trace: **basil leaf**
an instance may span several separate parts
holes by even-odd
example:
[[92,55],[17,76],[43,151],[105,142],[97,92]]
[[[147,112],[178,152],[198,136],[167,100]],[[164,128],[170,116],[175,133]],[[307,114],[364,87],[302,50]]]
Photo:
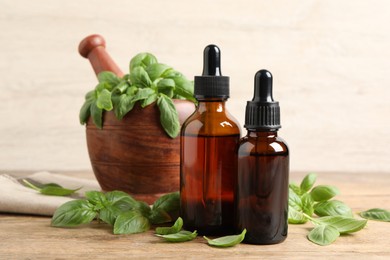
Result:
[[150,224],[147,218],[144,217],[140,212],[135,210],[131,210],[120,214],[116,219],[114,225],[113,233],[116,234],[131,234],[144,232],[150,229]]
[[103,110],[99,108],[96,104],[96,102],[93,102],[91,105],[91,114],[94,124],[100,129],[102,129],[102,116]]
[[108,205],[101,209],[100,210],[99,215],[99,219],[108,224],[113,226],[116,220],[116,219],[123,211],[119,208],[113,205]]
[[192,82],[188,80],[183,76],[179,77],[176,77],[172,79],[175,81],[175,93],[185,98],[186,99],[191,101],[196,102],[196,100],[193,93],[194,93],[194,86]]
[[79,116],[80,124],[85,124],[88,120],[89,117],[91,113],[90,111],[91,109],[91,105],[97,101],[93,98],[90,98],[86,100],[80,110]]
[[100,211],[99,218],[103,221],[111,225],[114,225],[116,218],[123,212],[136,208],[138,202],[131,197],[131,196],[124,192],[120,191],[112,191],[105,194],[106,200],[99,198],[104,206]]
[[132,102],[133,97],[126,94],[121,94],[123,95],[117,96],[114,99],[114,112],[116,116],[119,120],[122,120],[125,115],[130,111],[133,109],[135,102]]
[[134,102],[148,98],[150,95],[155,94],[155,90],[154,90],[150,88],[143,88],[145,89],[140,88],[137,92],[133,98],[133,100]]
[[156,234],[156,236],[161,237],[165,240],[169,242],[181,242],[190,241],[196,238],[197,235],[197,231],[192,232],[183,230],[177,233],[165,235],[162,235]]
[[353,217],[353,214],[351,208],[349,207],[344,203],[340,201],[336,200],[332,200],[328,201],[324,201],[317,203],[314,207],[314,213],[318,216],[322,217],[323,216],[336,216],[340,215],[342,216]]
[[62,187],[50,186],[46,186],[40,190],[40,194],[41,193],[45,195],[60,196],[68,196],[72,194],[81,189],[81,187],[77,189],[67,189]]
[[288,223],[293,224],[303,224],[307,222],[308,221],[306,217],[303,214],[303,213],[290,206],[289,205],[288,214]]
[[123,80],[121,80],[121,82],[113,88],[112,93],[117,93],[122,94],[127,91],[127,90],[129,87],[129,83],[127,81]]
[[388,211],[384,209],[378,208],[374,208],[366,211],[360,212],[359,215],[363,218],[373,220],[383,221],[388,222],[390,221],[390,211]]
[[151,209],[149,205],[143,201],[137,201],[137,203],[136,203],[134,208],[140,212],[143,216],[148,218],[149,217],[151,213]]
[[148,218],[152,224],[158,224],[165,223],[173,221],[172,220],[171,216],[164,210],[162,209],[155,209],[153,210],[152,210]]
[[136,207],[138,202],[128,194],[124,192],[120,191],[110,191],[112,192],[108,192],[104,195],[109,203],[122,211],[125,211],[130,210]]
[[290,183],[289,185],[289,189],[293,190],[295,193],[295,194],[300,195],[302,194],[302,192],[300,188],[297,184],[293,183]]
[[335,187],[326,185],[320,185],[313,188],[310,193],[314,201],[323,201],[328,200],[335,196],[335,195],[339,194],[339,190]]
[[146,53],[140,53],[133,57],[130,62],[130,73],[137,67],[142,66],[140,67],[145,68],[151,65],[152,64],[157,63],[157,59],[153,54],[144,52]]
[[152,81],[156,80],[156,79],[161,77],[165,71],[166,72],[168,70],[173,69],[167,65],[160,63],[154,63],[147,66],[146,71],[147,72],[149,76]]
[[90,90],[92,91],[87,92],[85,96],[85,100],[94,99],[96,99],[96,91],[94,90]]
[[98,94],[104,90],[112,91],[110,90],[112,90],[112,86],[111,86],[106,82],[100,82],[102,83],[98,83],[98,84],[95,88],[95,92]]
[[357,219],[340,216],[325,216],[327,217],[323,217],[315,219],[315,222],[325,225],[329,225],[335,227],[341,235],[342,234],[356,232],[360,230],[366,226],[367,220],[357,220]]
[[179,217],[171,227],[157,227],[155,231],[156,231],[157,234],[161,235],[165,235],[177,233],[180,231],[183,225],[183,221],[181,217]]
[[162,196],[154,202],[153,206],[153,210],[158,209],[162,209],[169,213],[178,211],[180,208],[180,196],[179,192],[173,192],[175,193],[170,193]]
[[312,216],[314,212],[314,207],[313,209],[314,203],[314,202],[310,194],[306,193],[304,194],[303,194],[301,198],[302,204],[302,209],[304,213],[311,217]]
[[67,196],[72,194],[81,189],[81,187],[77,189],[67,189],[55,183],[51,183],[39,185],[35,185],[25,179],[22,179],[23,183],[28,187],[33,189],[45,195],[60,196]]
[[296,194],[290,187],[289,190],[289,198],[288,202],[289,206],[299,211],[303,210],[302,209],[302,202],[301,197]]
[[157,86],[159,93],[162,93],[168,96],[168,97],[172,98],[174,94],[175,84],[174,80],[170,79],[161,79],[157,84]]
[[134,68],[130,75],[131,84],[136,86],[140,88],[147,88],[152,86],[152,82],[147,73],[143,67],[139,66]]
[[180,125],[177,111],[171,98],[161,93],[158,95],[160,95],[158,99],[157,100],[157,104],[159,108],[160,112],[160,120],[163,127],[165,131],[171,138],[175,138],[179,133],[180,129]]
[[111,88],[112,88],[120,83],[120,78],[116,76],[113,72],[107,71],[102,71],[104,72],[100,72],[97,77],[98,77],[99,84],[100,83],[104,83],[102,82],[109,84]]
[[51,223],[52,226],[61,227],[70,227],[77,226],[83,224],[89,223],[95,218],[96,214],[92,206],[88,201],[84,200],[74,200],[65,203],[58,208],[55,212],[52,218]]
[[336,228],[332,226],[326,225],[319,225],[309,232],[308,237],[309,240],[316,244],[324,246],[333,243],[340,235],[340,234]]
[[106,197],[105,197],[104,193],[96,191],[87,191],[86,193],[85,191],[85,196],[88,201],[89,202],[93,205],[94,205],[96,210],[99,210],[103,208],[109,204]]
[[316,180],[317,176],[315,174],[311,173],[307,175],[306,175],[302,181],[300,185],[300,189],[302,192],[303,193],[308,192],[313,186]]
[[230,247],[235,246],[235,245],[240,243],[244,240],[246,232],[247,232],[245,228],[240,235],[234,235],[226,236],[214,239],[210,239],[205,236],[204,237],[207,241],[210,246],[219,247]]
[[98,95],[98,97],[96,103],[98,108],[103,109],[107,111],[109,111],[113,109],[113,105],[111,99],[111,93],[109,90],[105,89],[103,89]]
[[156,93],[152,93],[154,94],[149,95],[149,97],[148,97],[142,101],[141,106],[143,108],[151,104],[157,100],[158,96]]

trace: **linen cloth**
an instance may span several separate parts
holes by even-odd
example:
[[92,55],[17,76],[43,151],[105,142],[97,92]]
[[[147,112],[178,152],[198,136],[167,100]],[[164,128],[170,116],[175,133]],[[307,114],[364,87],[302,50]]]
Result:
[[35,190],[25,186],[18,179],[6,174],[0,174],[0,212],[30,214],[52,216],[56,209],[65,202],[82,197],[86,191],[95,190],[100,191],[101,189],[97,181],[95,180],[90,180],[67,176],[61,174],[46,172],[38,172],[23,178],[43,184],[50,183],[55,183],[69,189],[75,189],[83,187],[70,197],[44,195]]

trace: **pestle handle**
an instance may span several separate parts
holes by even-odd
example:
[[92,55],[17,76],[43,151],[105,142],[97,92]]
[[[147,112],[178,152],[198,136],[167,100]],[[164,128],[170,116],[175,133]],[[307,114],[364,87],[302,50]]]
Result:
[[104,38],[100,35],[94,34],[88,36],[81,41],[79,45],[79,51],[80,55],[89,60],[94,70],[96,75],[103,71],[110,71],[117,75],[118,77],[122,77],[124,75],[120,68],[116,64],[107,52],[105,48],[106,44]]

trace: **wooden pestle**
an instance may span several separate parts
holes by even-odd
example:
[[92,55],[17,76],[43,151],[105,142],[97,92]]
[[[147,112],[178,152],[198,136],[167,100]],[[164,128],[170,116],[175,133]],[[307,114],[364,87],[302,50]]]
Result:
[[125,74],[121,70],[116,64],[107,52],[105,48],[106,44],[104,38],[100,35],[94,34],[88,36],[81,41],[78,48],[80,55],[89,60],[97,76],[101,71],[110,71],[114,73],[119,77],[121,77]]

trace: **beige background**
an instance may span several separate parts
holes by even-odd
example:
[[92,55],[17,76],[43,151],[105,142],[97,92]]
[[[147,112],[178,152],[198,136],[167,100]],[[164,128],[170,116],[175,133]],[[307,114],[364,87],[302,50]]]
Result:
[[390,117],[390,28],[390,0],[332,1],[207,1],[203,0],[191,1],[118,1],[0,0],[0,170],[77,170],[90,169],[83,126],[78,124],[78,112],[85,92],[94,87],[96,80],[89,63],[78,55],[77,46],[81,39],[92,33],[102,34],[106,38],[108,51],[125,72],[131,57],[142,50],[152,52],[163,62],[172,65],[190,78],[202,72],[202,50],[208,43],[216,43],[222,50],[223,73],[231,77],[231,98],[227,104],[231,111],[243,125],[246,101],[252,97],[254,73],[265,67],[274,74],[274,97],[281,103],[283,127],[279,134],[286,139],[291,149],[291,169],[295,171],[390,172]]

